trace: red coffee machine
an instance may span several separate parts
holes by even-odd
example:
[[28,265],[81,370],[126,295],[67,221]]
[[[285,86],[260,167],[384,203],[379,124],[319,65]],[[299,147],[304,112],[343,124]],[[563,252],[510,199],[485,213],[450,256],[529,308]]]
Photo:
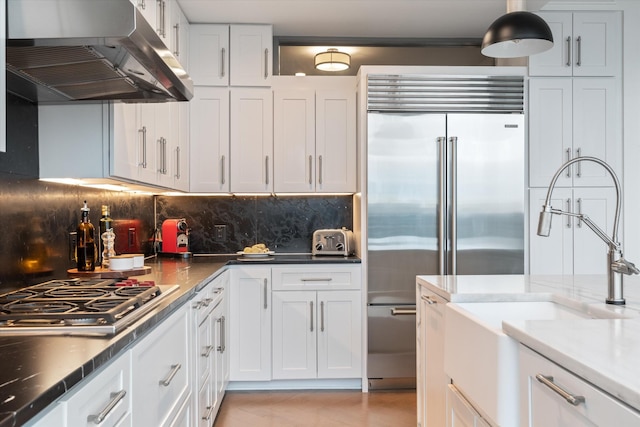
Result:
[[186,221],[183,217],[182,219],[166,219],[162,225],[162,252],[166,254],[175,254],[185,256],[190,255],[188,238],[189,230]]

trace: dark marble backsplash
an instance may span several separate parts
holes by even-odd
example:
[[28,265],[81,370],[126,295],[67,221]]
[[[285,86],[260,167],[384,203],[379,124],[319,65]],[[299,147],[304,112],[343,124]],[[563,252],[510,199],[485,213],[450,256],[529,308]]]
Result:
[[[244,197],[238,196],[226,197],[156,196],[156,203],[158,226],[167,218],[185,218],[190,230],[190,250],[195,253],[212,253],[216,254],[233,253],[256,243],[264,243],[272,250],[283,253],[310,253],[313,230],[324,228],[352,227],[352,196],[296,196]],[[226,225],[226,240],[216,239],[215,225]]]

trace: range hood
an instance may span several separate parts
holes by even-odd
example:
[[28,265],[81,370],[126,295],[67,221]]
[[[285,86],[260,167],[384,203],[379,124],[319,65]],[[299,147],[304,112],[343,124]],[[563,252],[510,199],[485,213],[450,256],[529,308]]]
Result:
[[149,23],[129,0],[7,0],[7,48],[6,53],[7,91],[35,102],[91,101],[96,100],[118,100],[132,102],[175,101],[188,101],[193,96],[193,84],[189,76]]

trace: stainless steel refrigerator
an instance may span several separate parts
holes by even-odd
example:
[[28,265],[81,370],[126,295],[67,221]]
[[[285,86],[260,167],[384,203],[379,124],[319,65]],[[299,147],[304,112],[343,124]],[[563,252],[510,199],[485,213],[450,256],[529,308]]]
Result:
[[397,105],[393,111],[368,111],[366,216],[367,238],[368,325],[368,376],[370,389],[415,387],[415,275],[446,274],[522,274],[524,270],[525,145],[523,113],[443,113],[402,111]]

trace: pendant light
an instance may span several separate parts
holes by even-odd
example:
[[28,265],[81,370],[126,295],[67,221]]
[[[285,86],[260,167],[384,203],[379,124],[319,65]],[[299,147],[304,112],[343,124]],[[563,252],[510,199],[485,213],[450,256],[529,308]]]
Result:
[[481,53],[486,56],[496,58],[511,58],[528,56],[546,51],[553,46],[553,35],[547,23],[540,17],[534,13],[523,11],[516,11],[505,14],[494,21],[487,30],[482,42]]
[[315,56],[315,68],[324,71],[342,71],[348,69],[350,66],[350,60],[351,58],[349,54],[342,52],[335,48],[329,48],[327,51],[319,53]]

